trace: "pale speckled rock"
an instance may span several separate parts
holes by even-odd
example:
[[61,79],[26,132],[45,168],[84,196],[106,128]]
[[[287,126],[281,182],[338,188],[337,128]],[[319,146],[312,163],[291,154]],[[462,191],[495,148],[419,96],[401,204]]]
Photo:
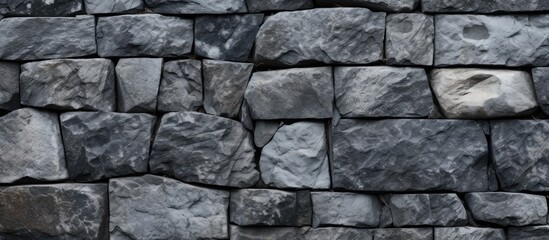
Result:
[[376,195],[361,194],[345,192],[312,192],[311,196],[313,208],[313,227],[319,226],[334,225],[357,227],[378,227],[381,214],[381,204]]
[[259,173],[256,169],[256,165],[254,161],[254,149],[251,135],[239,122],[232,120],[211,115],[193,112],[182,112],[178,113],[169,113],[164,115],[151,150],[150,165],[150,172],[155,173],[166,174],[186,182],[192,182],[222,186],[241,187],[252,187],[259,179]]
[[386,197],[385,198],[388,204],[394,226],[398,227],[409,226],[420,226],[424,225],[429,226],[456,226],[467,225],[468,221],[467,212],[460,199],[456,194],[394,194]]
[[254,12],[275,11],[284,11],[295,10],[308,9],[313,8],[313,0],[246,0],[248,11],[254,13]]
[[125,112],[155,112],[157,104],[157,99],[161,77],[163,60],[160,58],[128,58],[126,59],[120,59],[116,66],[117,87],[118,99],[118,111]]
[[[433,228],[387,228],[385,229],[374,229],[374,240],[429,240],[433,240]],[[439,240],[436,237],[435,240]],[[442,240],[447,240],[445,239],[439,239]]]
[[83,12],[83,7],[82,0],[2,0],[0,3],[0,15],[9,16],[30,16],[43,17],[68,16],[75,15]]
[[476,121],[456,120],[412,120],[406,119],[384,120],[356,120],[342,119],[333,131],[332,183],[334,188],[367,191],[415,191],[438,190],[464,192],[479,191],[486,191],[488,187],[488,143],[480,125]]
[[231,118],[236,118],[240,110],[245,91],[253,69],[253,64],[249,63],[240,63],[212,60],[204,60],[203,63],[204,89],[204,108],[206,112],[215,115]]
[[493,228],[464,227],[442,227],[440,228],[434,228],[434,239],[437,240],[506,240],[505,232],[503,229]]
[[549,115],[549,68],[545,67],[543,68],[534,68],[533,67],[532,72],[534,83],[537,99],[541,109],[546,115]]
[[77,17],[36,17],[14,18],[8,18],[0,20],[0,59],[13,60],[34,60],[54,58],[81,57],[91,55],[96,53],[95,32],[95,22],[93,16],[79,16]]
[[108,208],[108,193],[106,184],[52,184],[50,185],[35,185],[0,187],[0,235],[0,239],[10,240],[29,239],[54,240],[71,240],[75,239],[90,240],[108,240],[108,223],[109,219]]
[[110,225],[111,239],[197,239],[228,239],[228,219],[227,215],[229,200],[229,191],[217,190],[194,186],[171,179],[152,175],[146,175],[142,177],[135,177],[112,179],[109,182]]
[[0,109],[5,110],[12,110],[16,109],[20,107],[20,64],[11,62],[0,61]]
[[466,193],[465,200],[469,208],[474,219],[478,221],[491,223],[503,226],[520,226],[540,224],[546,224],[548,209],[546,197],[541,195],[524,194],[520,193],[494,192],[480,192],[476,193]]
[[269,143],[274,136],[278,129],[281,127],[282,123],[278,121],[256,121],[255,126],[256,124],[254,131],[254,142],[256,147],[262,148],[268,143]]
[[334,72],[335,100],[337,108],[342,117],[347,118],[370,117],[424,117],[428,116],[432,109],[435,108],[426,72],[420,68],[401,68],[381,66],[382,67],[335,67]]
[[202,106],[203,98],[202,64],[201,61],[189,59],[190,60],[177,60],[164,63],[162,76],[158,96],[158,111],[166,112],[197,111]]
[[275,134],[272,140],[263,147],[259,163],[262,181],[268,186],[279,188],[302,188],[325,189],[330,188],[330,177],[327,150],[327,142],[324,123],[312,122],[297,122],[297,123],[282,126]]
[[481,119],[488,118],[523,116],[528,115],[534,112],[538,105],[536,99],[535,92],[531,76],[528,72],[511,70],[499,70],[468,68],[457,68],[453,69],[436,69],[432,71],[430,80],[433,91],[446,117],[451,118]]
[[474,15],[435,15],[435,66],[458,65],[476,65],[521,66],[531,65],[536,66],[545,66],[549,64],[549,24],[549,15],[506,15],[496,16]]
[[549,2],[545,0],[530,0],[526,1],[522,0],[448,0],[444,1],[436,0],[422,0],[422,11],[430,13],[440,13],[444,12],[449,13],[462,13],[467,12],[482,13],[505,12],[523,12],[544,11],[549,10]]
[[247,12],[245,0],[144,0],[147,6],[153,11],[158,13],[169,14],[218,14],[239,13],[243,13]]
[[501,188],[506,191],[549,191],[549,147],[548,143],[549,135],[549,120],[504,120],[491,122],[491,140],[492,158]]
[[230,225],[230,240],[272,240],[276,239],[293,240],[303,240],[299,234],[298,228],[294,227],[242,227],[235,225]]
[[305,240],[347,240],[351,239],[368,240],[373,240],[373,232],[369,229],[351,228],[337,227],[324,227],[320,228],[310,228],[302,235]]
[[135,12],[142,11],[144,6],[142,0],[111,0],[107,1],[103,0],[84,0],[86,10],[87,14],[99,14],[120,13]]
[[385,25],[385,13],[373,12],[364,8],[321,8],[317,9],[277,13],[267,18],[256,36],[255,63],[276,66],[291,66],[308,65],[317,63],[332,64],[365,64],[380,61],[383,56],[383,52]]
[[260,120],[289,119],[316,119],[331,118],[333,114],[333,99],[334,93],[332,71],[331,67],[319,67],[317,68],[300,68],[281,70],[259,72],[255,72],[252,76],[245,93],[245,98],[249,107],[252,118]]
[[413,12],[417,8],[419,4],[419,0],[315,0],[315,2],[321,6],[332,6],[355,7],[363,7],[371,9],[376,11],[395,12]]
[[58,118],[55,113],[37,110],[30,108],[23,108],[11,112],[1,117],[0,118],[0,160],[0,183],[11,183],[24,178],[28,178],[43,181],[55,181],[67,179],[68,175],[65,165],[65,159]]
[[103,57],[118,57],[141,56],[168,57],[180,57],[192,52],[193,36],[193,20],[180,18],[175,16],[164,16],[156,14],[137,14],[135,15],[127,15],[107,17],[99,17],[97,24],[97,42],[98,54]]
[[263,14],[245,14],[243,15],[200,16],[195,19],[194,32],[195,36],[194,53],[200,56],[213,59],[232,61],[246,61],[249,57],[254,43],[255,37],[263,20]]
[[421,14],[410,13],[408,14],[392,14],[387,16],[386,25],[385,54],[389,65],[421,65],[430,66],[433,64],[434,44],[434,24],[432,16]]
[[21,92],[21,104],[29,106],[50,108],[54,109],[71,110],[115,111],[115,82],[114,65],[110,59],[60,59],[26,63],[21,66],[20,84]]
[[538,226],[516,227],[512,227],[508,228],[507,233],[508,231],[508,240],[546,240],[549,235],[549,225],[543,225],[542,226]]
[[143,173],[147,171],[150,144],[154,121],[154,116],[146,114],[134,114],[99,112],[67,112],[60,115],[62,133],[64,142],[67,166],[70,179],[78,181],[93,181],[120,176]]

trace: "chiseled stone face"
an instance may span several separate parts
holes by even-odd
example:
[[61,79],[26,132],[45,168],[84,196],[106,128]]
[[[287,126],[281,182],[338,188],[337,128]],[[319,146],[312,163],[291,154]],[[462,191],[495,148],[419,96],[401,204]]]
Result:
[[536,226],[516,227],[512,227],[508,228],[508,240],[542,240],[548,236],[549,236],[549,225],[544,225],[540,226]]
[[271,240],[275,239],[294,240],[301,240],[299,233],[299,228],[295,227],[259,227],[255,226],[249,227],[243,227],[236,225],[230,225],[230,239],[239,240]]
[[456,194],[393,194],[385,197],[385,202],[387,202],[392,221],[395,227],[414,226],[456,226],[467,225],[468,221],[467,212],[460,199]]
[[14,110],[20,107],[20,64],[14,62],[0,61],[0,109],[7,110]]
[[422,11],[432,13],[463,13],[467,12],[476,13],[510,12],[544,11],[549,10],[549,2],[542,0],[530,0],[526,1],[516,0],[453,0],[449,1],[431,0],[422,0]]
[[86,10],[87,14],[102,14],[117,13],[121,13],[134,12],[142,10],[144,6],[142,0],[111,0],[107,1],[101,0],[84,0]]
[[537,99],[541,109],[546,115],[549,115],[549,67],[543,67],[541,68],[534,68],[533,67],[532,72]]
[[82,0],[20,0],[16,1],[12,0],[4,0],[0,2],[0,15],[10,16],[25,17],[29,16],[44,17],[48,17],[69,16],[78,14],[82,13],[83,9],[83,5]]
[[[405,240],[409,239],[420,240],[433,240],[433,232],[432,228],[381,228],[379,229],[374,229],[374,240]],[[445,239],[444,237],[440,240]],[[439,238],[434,238],[437,239]]]
[[433,17],[422,14],[410,13],[408,14],[391,14],[387,16],[386,27],[385,54],[389,65],[421,65],[430,66],[433,64],[434,42],[434,24]]
[[230,216],[231,222],[241,226],[252,226],[256,225],[271,226],[299,226],[300,210],[298,195],[294,192],[270,189],[240,189],[231,191],[230,202]]
[[376,195],[372,195],[342,192],[312,192],[311,196],[313,208],[313,227],[319,226],[334,225],[357,227],[377,227],[379,224],[381,212],[381,204]]
[[283,123],[279,121],[265,121],[261,120],[255,122],[254,134],[254,143],[256,147],[262,148],[268,143],[269,143]]
[[373,240],[373,234],[371,229],[352,228],[340,227],[322,227],[318,228],[311,228],[307,229],[305,233],[302,236],[304,240],[339,240],[352,239],[369,240]]
[[483,240],[487,239],[494,240],[506,240],[505,230],[497,228],[490,228],[468,227],[441,227],[437,228],[434,228],[434,239],[455,240]]
[[220,14],[239,13],[243,13],[247,12],[245,0],[144,0],[147,6],[153,11],[157,13],[170,14]]
[[419,4],[419,0],[315,0],[315,2],[323,6],[333,6],[356,7],[363,7],[371,9],[376,11],[397,12],[412,12],[417,8]]
[[158,97],[158,103],[157,110],[163,112],[197,111],[202,106],[203,98],[202,61],[189,59],[190,60],[177,60],[165,62],[163,66],[163,70]]
[[125,58],[118,61],[116,67],[118,102],[118,111],[125,112],[154,112],[156,111],[159,88],[161,79],[163,58]]

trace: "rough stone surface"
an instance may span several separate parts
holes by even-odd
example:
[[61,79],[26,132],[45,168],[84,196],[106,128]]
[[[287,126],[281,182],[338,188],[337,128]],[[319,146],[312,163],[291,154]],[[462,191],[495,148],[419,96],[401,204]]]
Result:
[[400,68],[381,66],[379,67],[336,67],[334,70],[334,79],[336,106],[342,117],[347,118],[370,117],[427,117],[434,107],[433,99],[426,74],[424,70],[419,68]]
[[333,99],[334,93],[333,86],[332,69],[329,67],[321,67],[317,68],[299,68],[283,70],[256,72],[253,74],[245,93],[245,98],[250,109],[251,116],[255,119],[263,120],[280,119],[314,119],[331,118],[333,113]]
[[356,7],[363,7],[371,9],[376,11],[399,12],[412,12],[417,8],[419,4],[419,0],[315,0],[315,4],[316,3],[322,6],[333,6]]
[[376,195],[359,194],[355,193],[333,192],[312,192],[311,195],[313,207],[313,227],[329,225],[336,225],[356,227],[378,227],[381,214],[381,204]]
[[482,193],[467,193],[465,196],[465,200],[471,211],[472,215],[476,220],[505,226],[523,226],[528,225],[543,224],[547,223],[547,215],[548,211],[547,202],[545,196],[519,193],[493,192],[486,192]]
[[272,240],[276,239],[293,240],[304,240],[299,237],[298,228],[294,227],[242,227],[235,225],[230,225],[230,240]]
[[18,63],[10,62],[0,61],[0,109],[5,110],[12,110],[16,109],[20,107],[20,72],[20,66]]
[[161,78],[163,60],[160,58],[130,58],[126,59],[120,59],[116,66],[118,101],[118,111],[125,112],[155,112],[157,104],[157,100]]
[[0,183],[11,183],[24,178],[29,178],[44,181],[55,181],[67,179],[68,175],[65,165],[65,159],[58,118],[56,114],[51,112],[41,111],[30,108],[23,108],[11,112],[0,118],[0,162]]
[[412,191],[439,190],[463,192],[478,191],[486,191],[488,187],[488,144],[481,127],[477,122],[461,120],[411,120],[407,119],[391,120],[348,120],[342,119],[333,131],[333,144],[332,179],[334,187],[350,190],[377,191]]
[[524,71],[458,68],[456,69],[436,69],[431,72],[431,85],[434,93],[446,117],[451,118],[459,118],[476,119],[521,116],[528,115],[534,112],[538,105],[536,99],[535,92],[531,77],[529,73]]
[[533,67],[532,72],[534,83],[537,99],[541,109],[546,115],[549,115],[549,68],[534,68]]
[[398,227],[409,226],[420,226],[424,225],[439,226],[456,226],[465,225],[468,223],[467,212],[460,199],[456,194],[393,194],[395,195],[390,195],[385,198],[388,204],[394,226]]
[[108,199],[107,184],[54,184],[52,185],[35,185],[0,187],[0,233],[0,239],[12,240],[25,239],[64,240],[80,239],[85,240],[108,239]]
[[158,96],[158,103],[157,110],[164,112],[197,111],[202,106],[203,98],[202,71],[202,64],[200,60],[177,60],[164,63],[162,76]]
[[37,107],[41,107],[66,110],[80,110],[111,111],[115,110],[115,82],[114,65],[110,59],[60,59],[26,63],[21,66],[20,84],[21,92],[21,104]]
[[255,37],[263,20],[263,14],[244,14],[246,15],[200,16],[195,19],[195,36],[194,53],[203,57],[220,60],[235,61],[246,61],[249,57],[254,43]]
[[421,0],[422,4],[422,12],[439,13],[445,12],[450,13],[462,13],[467,12],[482,13],[505,12],[515,12],[538,11],[544,11],[549,10],[549,2],[545,0],[530,0],[526,1],[518,0],[453,0],[449,1],[431,0]]
[[260,189],[241,189],[239,190],[232,190],[230,198],[230,214],[231,222],[241,226],[254,225],[279,226],[298,226],[299,213],[297,196],[295,192],[290,192],[278,190]]
[[256,165],[254,161],[254,150],[251,135],[239,122],[232,120],[211,115],[193,112],[181,112],[179,113],[169,113],[164,115],[151,150],[150,165],[151,172],[166,174],[186,182],[192,182],[222,186],[243,187],[252,187],[259,179],[259,173],[256,169]]
[[432,16],[421,14],[409,13],[411,14],[392,14],[387,16],[386,25],[386,29],[385,52],[388,64],[395,65],[424,65],[429,66],[433,64],[434,44],[434,24]]
[[309,9],[313,7],[313,0],[246,0],[247,7],[249,12],[253,12],[276,11],[285,11],[305,9]]
[[514,227],[508,228],[508,240],[546,240],[549,235],[549,225],[544,225],[542,226],[536,226],[518,227]]
[[93,16],[80,16],[78,17],[37,17],[15,18],[8,18],[0,20],[0,59],[11,60],[34,60],[54,58],[80,57],[91,55],[96,53],[95,33],[95,24]]
[[81,13],[83,11],[83,7],[82,0],[53,0],[55,1],[47,0],[4,0],[0,2],[0,20],[2,15],[7,16],[30,16],[45,17],[49,16],[53,17],[58,16],[69,16]]
[[288,66],[307,65],[315,63],[334,64],[365,64],[380,61],[383,56],[385,13],[373,12],[364,8],[326,8],[324,9],[317,9],[278,13],[267,18],[261,27],[256,38],[255,59],[256,63],[277,66]]
[[228,238],[228,222],[227,213],[229,201],[229,192],[198,187],[167,178],[150,175],[145,176],[114,179],[109,180],[110,225],[111,239],[224,239]]
[[70,178],[77,181],[92,181],[120,176],[147,172],[149,149],[154,121],[154,117],[147,114],[133,114],[98,112],[68,112],[60,115],[62,133],[67,161],[67,166]]
[[107,1],[103,0],[84,0],[86,10],[87,14],[101,14],[118,13],[135,12],[143,10],[143,4],[142,0],[111,0]]
[[304,240],[345,240],[352,239],[369,240],[373,240],[373,235],[370,229],[349,228],[337,227],[323,227],[321,228],[311,228],[306,231],[303,235]]
[[249,106],[246,99],[244,98],[243,102],[240,109],[239,115],[239,119],[243,126],[248,130],[253,132],[255,127],[254,124],[254,122],[252,118]]
[[154,14],[142,14],[138,15],[127,15],[107,17],[99,17],[97,25],[97,42],[98,54],[103,57],[147,56],[164,57],[178,57],[186,55],[192,51],[193,37],[193,20],[172,16],[165,16]]
[[310,122],[299,122],[289,125],[284,125],[278,130],[271,141],[265,145],[261,152],[261,157],[259,163],[262,181],[269,186],[280,188],[302,188],[325,189],[330,188],[330,177],[327,150],[327,142],[324,123]]
[[443,240],[441,239],[448,240],[506,240],[505,232],[503,229],[491,228],[465,227],[444,227],[440,228],[434,228],[434,240]]
[[[433,240],[433,230],[430,228],[389,228],[385,229],[374,229],[375,236],[374,234],[374,240],[412,240],[410,239],[417,240]],[[434,238],[437,240],[439,239]],[[442,238],[445,240],[447,239]]]
[[278,121],[265,121],[259,120],[261,121],[256,121],[254,132],[254,142],[256,147],[262,148],[268,143],[269,143],[274,136],[278,130],[282,125],[282,123]]
[[253,69],[253,64],[249,63],[239,63],[211,60],[204,60],[203,63],[204,89],[204,107],[206,112],[212,114],[230,118],[236,118],[240,110],[245,91]]
[[240,13],[248,12],[247,11],[245,0],[144,0],[147,6],[153,10],[154,12],[166,14],[217,14]]

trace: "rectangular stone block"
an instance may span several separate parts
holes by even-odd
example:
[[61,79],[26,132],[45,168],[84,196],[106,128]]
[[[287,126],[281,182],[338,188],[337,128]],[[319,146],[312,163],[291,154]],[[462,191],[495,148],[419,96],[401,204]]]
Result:
[[144,0],[146,5],[153,11],[157,13],[170,14],[220,14],[239,13],[243,13],[247,12],[245,0]]
[[336,6],[343,7],[361,7],[370,9],[375,11],[394,12],[413,12],[419,5],[419,0],[315,0],[315,3],[320,6],[328,6],[332,7]]
[[0,2],[0,19],[2,19],[2,15],[7,16],[25,16],[46,17],[65,16],[69,16],[81,13],[84,9],[83,5],[82,0],[4,0]]
[[434,44],[434,24],[433,17],[422,14],[411,13],[407,14],[391,14],[387,16],[386,25],[385,54],[389,65],[419,65],[430,66],[433,64]]
[[446,1],[436,0],[422,0],[422,11],[429,13],[462,13],[466,12],[477,13],[511,12],[521,12],[544,11],[549,10],[549,1],[545,0],[468,0]]
[[332,226],[334,225],[356,227],[378,227],[379,225],[381,213],[381,204],[376,195],[361,194],[345,192],[312,192],[311,196],[313,208],[313,227],[322,226]]
[[457,194],[393,194],[384,197],[390,211],[392,221],[394,226],[398,227],[411,226],[458,226],[467,225],[468,221],[467,212],[465,208]]
[[442,228],[434,228],[434,240],[462,240],[466,239],[468,240],[472,239],[479,240],[506,240],[505,229],[492,228],[468,227],[446,227]]

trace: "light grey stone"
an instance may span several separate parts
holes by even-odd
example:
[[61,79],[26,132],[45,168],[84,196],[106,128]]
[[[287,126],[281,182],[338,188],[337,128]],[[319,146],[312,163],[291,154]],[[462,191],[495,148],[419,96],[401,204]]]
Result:
[[229,191],[217,190],[194,186],[171,179],[152,175],[146,175],[141,177],[133,177],[114,179],[109,180],[110,230],[112,239],[197,239],[228,239],[228,219],[227,215],[229,200]]
[[295,10],[308,9],[313,8],[313,0],[246,0],[248,11],[254,13],[254,12],[275,11],[284,11]]
[[260,189],[240,189],[231,191],[230,202],[230,216],[231,222],[241,226],[259,225],[268,226],[299,226],[299,206],[296,192],[291,192],[278,190]]
[[247,12],[245,0],[144,0],[147,6],[153,11],[158,13],[169,14],[218,14],[239,13],[243,13]]
[[0,61],[0,109],[5,110],[14,110],[20,107],[20,64],[13,62]]
[[453,69],[436,69],[431,72],[431,85],[434,93],[446,117],[451,118],[481,119],[503,117],[523,116],[528,115],[534,112],[538,106],[535,95],[532,79],[529,73],[524,71],[508,70],[498,70],[467,68],[457,68]]
[[197,111],[202,106],[203,98],[202,61],[189,59],[190,60],[175,60],[164,63],[162,76],[158,96],[158,111],[166,112]]
[[385,229],[375,229],[374,232],[375,233],[374,238],[376,240],[429,240],[433,240],[433,228],[387,228]]
[[120,13],[135,12],[142,11],[144,6],[142,0],[111,0],[107,1],[103,0],[84,0],[86,10],[87,14],[101,14]]
[[548,67],[545,67],[541,68],[533,68],[532,71],[533,78],[537,99],[541,109],[546,115],[549,115],[549,69]]
[[430,66],[433,64],[434,44],[434,24],[433,17],[428,15],[411,13],[405,14],[392,14],[387,16],[386,25],[385,54],[389,65],[421,65]]
[[125,112],[156,112],[157,101],[162,71],[162,66],[163,60],[160,58],[128,58],[126,59],[120,59],[116,66],[117,87],[118,97],[118,111]]
[[432,13],[440,13],[444,12],[449,13],[462,13],[466,12],[483,13],[506,12],[523,12],[544,11],[549,10],[549,2],[546,0],[530,0],[526,1],[520,0],[448,0],[444,1],[436,0],[422,0],[422,11]]
[[320,228],[310,228],[302,235],[305,240],[345,240],[352,239],[369,240],[373,240],[373,235],[370,229],[349,228],[339,227],[324,227]]
[[376,11],[395,12],[413,12],[419,5],[419,0],[315,0],[315,2],[321,6],[332,6],[355,7],[363,7],[371,9]]
[[7,16],[27,16],[46,17],[65,16],[69,16],[77,14],[82,13],[83,7],[82,0],[13,0],[4,0],[0,2],[0,20],[2,15]]
[[344,192],[312,192],[311,196],[313,208],[313,227],[319,226],[334,225],[357,227],[377,227],[379,224],[382,206],[376,195],[372,195]]
[[277,131],[281,127],[282,123],[278,121],[267,121],[259,120],[261,121],[256,121],[254,132],[254,142],[256,146],[257,147],[262,148],[268,143],[269,143],[274,136]]
[[467,216],[467,212],[460,199],[456,194],[394,194],[386,197],[394,226],[398,227],[411,226],[456,226],[467,225],[468,221]]
[[508,240],[546,240],[549,235],[549,225],[543,225],[542,226],[538,226],[516,227],[512,227],[508,228]]
[[434,228],[434,240],[506,240],[505,232],[503,229],[493,228],[466,227],[465,227],[443,227],[439,228]]
[[97,58],[95,59],[60,59],[26,63],[21,66],[20,84],[21,92],[21,104],[29,106],[66,110],[115,111],[115,82],[114,65],[111,60]]
[[385,13],[379,12],[373,12],[364,8],[321,8],[317,9],[277,13],[267,18],[257,34],[255,52],[255,63],[273,66],[293,66],[308,65],[316,63],[333,64],[365,64],[380,61],[383,56],[383,52],[385,25]]
[[276,239],[293,240],[304,240],[299,236],[298,228],[294,227],[242,227],[235,225],[230,225],[230,240],[272,240]]

